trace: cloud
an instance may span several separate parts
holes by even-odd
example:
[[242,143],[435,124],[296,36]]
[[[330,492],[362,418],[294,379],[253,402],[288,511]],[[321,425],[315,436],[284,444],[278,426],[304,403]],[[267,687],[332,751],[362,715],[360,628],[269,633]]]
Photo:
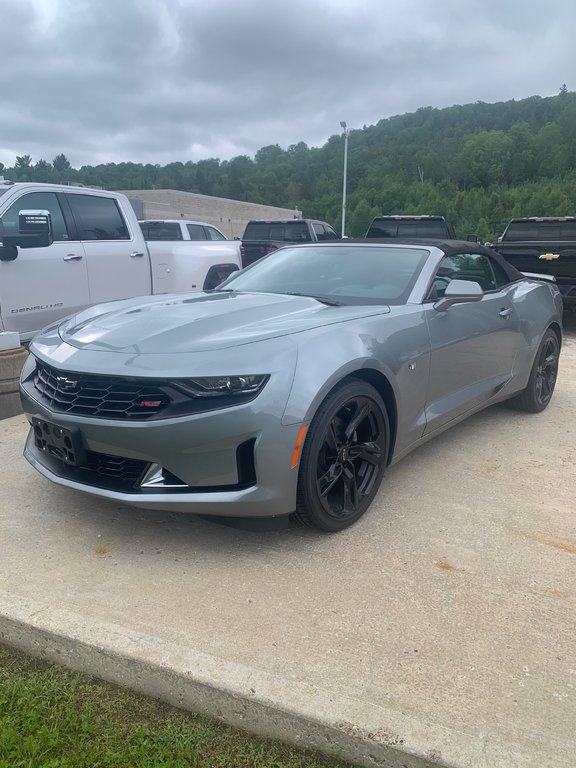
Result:
[[413,0],[394,5],[377,0],[317,0],[313,3],[298,0],[140,0],[3,0],[0,58],[0,161],[11,166],[17,153],[50,160],[61,151],[76,165],[126,161],[161,163],[255,153],[260,147],[277,143],[284,147],[302,141],[318,146],[338,130],[343,119],[353,128],[424,106],[445,106],[479,100],[493,101],[556,93],[575,66],[571,32],[576,26],[576,6],[569,0],[557,0],[553,12],[533,0],[511,2],[446,0],[441,3]]

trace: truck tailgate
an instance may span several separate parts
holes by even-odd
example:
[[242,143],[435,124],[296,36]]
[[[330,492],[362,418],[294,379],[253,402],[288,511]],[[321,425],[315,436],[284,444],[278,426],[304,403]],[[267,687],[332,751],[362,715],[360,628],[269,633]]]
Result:
[[521,242],[510,244],[499,243],[492,246],[504,258],[521,272],[539,273],[553,276],[561,290],[569,286],[573,286],[572,290],[576,291],[576,242]]

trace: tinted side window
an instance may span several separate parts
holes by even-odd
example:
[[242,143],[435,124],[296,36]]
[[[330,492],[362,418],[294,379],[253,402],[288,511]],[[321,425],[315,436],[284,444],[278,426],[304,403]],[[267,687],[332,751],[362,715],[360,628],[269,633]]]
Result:
[[130,239],[128,231],[117,204],[116,199],[80,194],[69,194],[68,199],[80,231],[81,240],[126,240]]
[[443,296],[447,285],[454,279],[473,281],[478,283],[484,291],[491,291],[497,288],[495,276],[490,261],[485,254],[458,254],[444,257],[438,267],[428,299],[435,299]]
[[33,192],[22,196],[17,199],[3,215],[0,221],[0,239],[3,234],[17,234],[19,229],[19,211],[24,209],[41,210],[48,210],[51,215],[53,230],[53,237],[55,241],[62,241],[69,240],[69,235],[59,202],[56,194],[52,192]]
[[208,234],[209,239],[213,240],[217,240],[221,241],[226,239],[225,236],[213,227],[208,226],[204,229],[206,229]]
[[318,241],[320,241],[324,240],[324,235],[325,231],[323,225],[318,223],[313,223],[312,226],[315,233]]
[[497,288],[510,284],[510,280],[504,269],[494,259],[490,258],[489,261],[493,271],[495,278],[495,283]]
[[188,224],[187,227],[189,234],[191,240],[206,240],[206,235],[203,226],[195,224]]
[[141,222],[140,225],[146,241],[177,241],[184,240],[179,222]]
[[320,223],[313,223],[312,225],[317,236],[318,241],[324,241],[328,240],[337,239],[338,237],[332,228]]

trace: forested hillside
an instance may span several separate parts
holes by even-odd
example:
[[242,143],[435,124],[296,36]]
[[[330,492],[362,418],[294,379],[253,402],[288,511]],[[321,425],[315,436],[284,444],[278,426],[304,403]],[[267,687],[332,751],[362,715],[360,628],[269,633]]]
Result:
[[[350,132],[348,164],[348,235],[363,235],[370,218],[380,213],[430,213],[446,215],[454,222],[459,236],[476,231],[484,242],[499,235],[510,216],[576,214],[576,94],[562,87],[558,96],[488,104],[481,102],[443,109],[423,108],[414,113],[392,117]],[[171,163],[165,166],[124,163],[72,168],[63,153],[50,162],[40,159],[36,162],[28,155],[19,156],[13,169],[0,166],[0,173],[14,181],[69,181],[115,189],[170,188],[303,210],[304,216],[323,218],[339,228],[343,157],[343,137],[335,134],[320,148],[309,148],[303,141],[284,150],[275,144],[261,148],[253,159],[242,155],[225,162],[217,159]]]

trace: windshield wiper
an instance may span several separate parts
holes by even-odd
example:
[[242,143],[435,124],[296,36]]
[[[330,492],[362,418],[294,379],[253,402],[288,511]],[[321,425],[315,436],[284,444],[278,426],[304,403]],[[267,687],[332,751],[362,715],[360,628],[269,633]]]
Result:
[[292,292],[288,291],[286,292],[282,292],[286,295],[294,296],[307,297],[312,298],[320,302],[329,306],[344,306],[344,302],[339,301],[325,296],[306,294],[299,292]]

